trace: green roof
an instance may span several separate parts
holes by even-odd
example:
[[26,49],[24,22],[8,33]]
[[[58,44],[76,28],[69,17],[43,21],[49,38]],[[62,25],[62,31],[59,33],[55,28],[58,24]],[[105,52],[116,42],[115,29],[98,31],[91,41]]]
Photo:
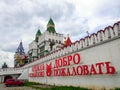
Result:
[[55,30],[55,26],[53,21],[51,17],[47,25],[47,31],[55,33],[53,32],[57,32]]
[[54,27],[50,27],[46,29],[50,32],[54,32],[52,33],[56,32]]
[[41,34],[41,32],[39,28],[36,34],[35,41],[38,42],[39,37]]
[[41,32],[39,28],[36,34],[37,35],[41,35]]
[[51,17],[48,23],[50,25],[54,25],[54,23]]

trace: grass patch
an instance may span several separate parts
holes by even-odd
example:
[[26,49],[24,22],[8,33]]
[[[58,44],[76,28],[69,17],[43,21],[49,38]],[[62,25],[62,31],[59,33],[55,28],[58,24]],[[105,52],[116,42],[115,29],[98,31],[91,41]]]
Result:
[[24,85],[27,86],[37,85],[41,85],[39,84],[41,83],[31,82],[26,81]]
[[86,88],[77,87],[69,86],[55,86],[42,84],[34,82],[25,82],[25,86],[31,87],[36,89],[37,90],[90,90]]
[[115,90],[120,90],[120,88],[115,88]]
[[54,86],[56,87],[52,87],[51,90],[89,90],[86,88],[77,87],[69,86]]

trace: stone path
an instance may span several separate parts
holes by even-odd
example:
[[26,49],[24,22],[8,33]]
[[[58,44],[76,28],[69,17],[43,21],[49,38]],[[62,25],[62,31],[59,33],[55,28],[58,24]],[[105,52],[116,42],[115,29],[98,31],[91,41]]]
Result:
[[18,87],[20,86],[16,86],[12,87],[14,86],[10,87],[6,87],[4,84],[0,84],[0,90],[42,90],[40,89],[35,89],[28,87],[24,86]]

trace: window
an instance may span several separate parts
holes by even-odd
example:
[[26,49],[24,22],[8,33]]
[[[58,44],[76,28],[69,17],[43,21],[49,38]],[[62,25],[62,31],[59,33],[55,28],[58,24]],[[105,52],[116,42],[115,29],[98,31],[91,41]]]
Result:
[[58,43],[58,40],[56,40],[56,43]]
[[51,39],[49,39],[49,42],[51,42]]
[[40,52],[44,51],[45,50],[45,46],[41,46],[43,47],[40,47]]
[[61,44],[61,41],[59,41],[59,44]]
[[54,39],[52,39],[52,42],[54,42]]

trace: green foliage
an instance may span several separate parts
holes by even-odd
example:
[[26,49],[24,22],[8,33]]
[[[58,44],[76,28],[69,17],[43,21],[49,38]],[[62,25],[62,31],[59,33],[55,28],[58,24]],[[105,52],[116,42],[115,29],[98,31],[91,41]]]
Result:
[[3,63],[2,68],[8,68],[8,66],[5,61],[4,64]]
[[69,86],[56,86],[44,85],[39,83],[33,82],[25,82],[25,86],[28,86],[36,89],[37,90],[90,90],[86,88],[77,87]]
[[115,88],[115,90],[120,90],[120,88]]
[[77,87],[69,86],[57,86],[50,88],[53,90],[89,90],[86,88]]

